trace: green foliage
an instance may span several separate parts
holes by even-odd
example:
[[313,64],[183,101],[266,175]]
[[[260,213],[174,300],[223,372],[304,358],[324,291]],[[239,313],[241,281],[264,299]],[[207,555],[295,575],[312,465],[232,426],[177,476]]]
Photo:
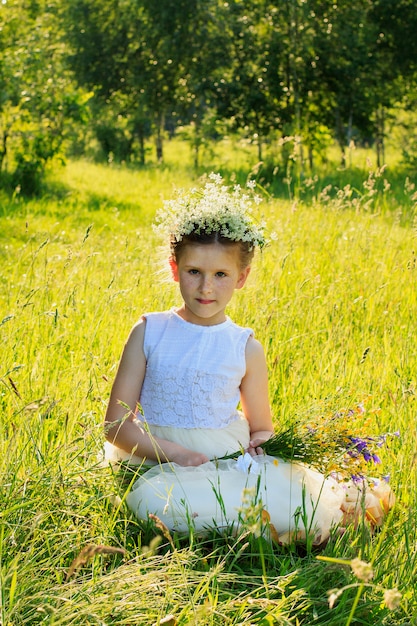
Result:
[[[0,326],[2,334],[0,385],[0,543],[1,621],[5,624],[155,624],[172,615],[171,624],[243,624],[413,624],[417,614],[416,582],[416,480],[415,451],[416,355],[415,231],[410,219],[402,223],[389,191],[380,205],[351,204],[347,195],[334,198],[337,202],[294,202],[271,200],[258,207],[279,237],[258,256],[245,289],[237,292],[228,313],[240,324],[251,326],[267,350],[272,404],[277,427],[290,427],[296,415],[323,415],[370,396],[372,432],[401,431],[401,444],[386,449],[385,462],[398,503],[378,534],[372,537],[362,525],[332,539],[319,554],[299,546],[279,547],[251,534],[249,528],[197,537],[170,536],[153,524],[136,522],[123,503],[126,490],[135,477],[130,470],[118,473],[100,465],[103,414],[126,334],[142,312],[166,308],[178,302],[178,291],[160,272],[162,265],[151,225],[155,212],[176,187],[193,187],[196,182],[183,165],[134,171],[79,162],[57,173],[46,194],[39,200],[2,197],[0,224]],[[397,588],[402,595],[397,609],[388,610],[383,593]],[[229,163],[237,154],[229,148],[221,160]],[[338,188],[343,190],[348,182],[339,171]],[[243,179],[249,174],[243,168],[235,174]],[[362,577],[372,569],[373,578],[366,582]],[[358,570],[356,558],[368,565]]]
[[[217,132],[231,129],[256,145],[258,161],[272,161],[279,142],[294,137],[301,155],[311,172],[326,159],[330,140],[337,140],[345,166],[351,144],[376,146],[378,167],[385,163],[385,144],[388,132],[387,112],[416,89],[415,45],[412,34],[417,28],[411,0],[394,3],[353,1],[346,3],[312,0],[230,2],[186,0],[177,1],[121,0],[117,2],[82,0],[4,0],[0,5],[0,171],[3,187],[13,173],[12,183],[29,194],[40,190],[45,172],[52,160],[72,153],[101,160],[144,164],[149,160],[150,138],[155,143],[156,162],[164,161],[165,141],[183,127],[192,132],[181,133],[192,146],[195,169],[200,168],[210,119]],[[291,168],[291,153],[284,153],[283,169]],[[414,167],[413,150],[407,149],[406,161]],[[281,167],[281,163],[273,161],[272,168]]]
[[[334,129],[343,152],[352,139],[383,142],[385,130],[381,121],[381,111],[399,99],[404,88],[415,80],[410,54],[404,56],[401,76],[394,61],[401,46],[398,24],[388,23],[385,8],[378,3],[365,6],[359,2],[343,6],[317,0],[312,3],[293,1],[278,5],[270,2],[232,3],[207,2],[157,3],[125,1],[112,6],[100,0],[93,5],[85,0],[53,4],[54,26],[65,32],[66,52],[75,80],[94,94],[94,117],[99,122],[93,127],[105,153],[127,160],[137,158],[135,142],[139,143],[139,160],[143,165],[146,155],[144,143],[151,127],[157,143],[157,160],[162,160],[164,130],[175,131],[177,124],[194,125],[196,137],[192,138],[198,163],[198,146],[202,136],[201,127],[208,114],[223,119],[256,140],[258,147],[258,159],[262,158],[264,144],[275,130],[285,136],[299,135],[308,149],[310,162],[324,151],[317,137],[323,128]],[[103,119],[112,119],[117,127],[112,137],[110,124],[103,126]],[[30,19],[39,14],[32,7],[29,11]],[[47,54],[54,47],[47,41]]]
[[63,158],[69,121],[80,123],[86,120],[86,104],[90,96],[77,90],[69,75],[65,63],[66,49],[61,40],[61,34],[54,4],[42,2],[28,4],[19,2],[4,2],[1,7],[2,25],[0,43],[0,86],[1,90],[0,105],[0,178],[11,179],[11,185],[27,195],[36,195],[40,190],[47,167],[54,159]]
[[417,167],[417,145],[416,116],[415,109],[416,95],[412,92],[406,100],[404,107],[396,107],[391,114],[391,127],[390,131],[393,140],[397,143],[402,155],[402,161],[413,180]]

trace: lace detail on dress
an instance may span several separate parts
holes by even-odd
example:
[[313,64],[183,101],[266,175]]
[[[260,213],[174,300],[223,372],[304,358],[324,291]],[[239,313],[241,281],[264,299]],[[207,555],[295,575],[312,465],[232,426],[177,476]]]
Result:
[[[152,398],[152,415],[149,419],[145,408],[145,418],[151,424],[185,428],[225,428],[240,416],[236,408],[240,396],[236,396],[236,381],[218,375],[200,371],[188,370],[174,373],[170,370],[153,370],[146,373],[146,396]],[[216,409],[220,405],[224,408],[221,413]],[[172,407],[171,411],[168,407]]]

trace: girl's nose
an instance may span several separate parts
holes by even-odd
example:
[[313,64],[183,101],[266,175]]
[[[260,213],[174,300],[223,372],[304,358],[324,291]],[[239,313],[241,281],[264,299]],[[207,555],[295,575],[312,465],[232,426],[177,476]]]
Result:
[[202,276],[202,278],[200,288],[201,293],[210,293],[212,290],[212,281],[211,277],[207,276]]

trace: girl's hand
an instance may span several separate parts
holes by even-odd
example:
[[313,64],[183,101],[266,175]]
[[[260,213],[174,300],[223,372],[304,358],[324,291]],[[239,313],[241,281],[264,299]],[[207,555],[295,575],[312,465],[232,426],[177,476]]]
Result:
[[170,461],[186,467],[193,466],[198,466],[204,464],[210,460],[207,456],[201,453],[192,451],[184,448],[184,449],[170,455]]
[[246,451],[252,456],[263,455],[264,453],[263,449],[259,446],[272,437],[273,432],[269,431],[258,431],[251,434],[251,438],[248,449]]

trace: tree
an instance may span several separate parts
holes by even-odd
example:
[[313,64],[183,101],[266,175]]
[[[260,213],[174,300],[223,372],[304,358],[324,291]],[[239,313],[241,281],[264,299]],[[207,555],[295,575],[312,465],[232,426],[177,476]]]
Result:
[[18,185],[24,193],[36,193],[39,189],[47,164],[60,153],[64,143],[68,119],[81,118],[86,100],[85,95],[76,90],[64,63],[66,52],[65,46],[59,38],[58,21],[52,3],[17,0],[1,5],[2,23],[0,46],[0,62],[2,87],[0,105],[2,116],[0,163],[3,173],[7,158],[14,185]]
[[261,22],[258,10],[258,3],[238,2],[222,4],[219,8],[219,22],[223,26],[222,34],[223,38],[222,49],[223,66],[214,86],[216,87],[215,102],[220,116],[231,119],[235,129],[243,129],[258,144],[258,159],[262,161],[262,144],[270,130],[270,117],[268,109],[269,99],[268,89],[265,77],[267,52],[262,30],[267,26]]
[[[60,149],[68,121],[86,109],[82,107],[90,92],[91,124],[107,158],[145,162],[145,139],[154,134],[158,161],[163,159],[163,140],[168,123],[172,133],[179,121],[191,127],[195,165],[199,164],[199,150],[206,133],[217,133],[221,122],[257,142],[259,161],[264,159],[265,145],[279,137],[284,146],[290,145],[284,138],[293,137],[298,149],[299,163],[304,164],[304,150],[307,145],[310,163],[328,139],[328,129],[333,129],[345,160],[345,148],[354,137],[365,142],[377,139],[378,159],[383,159],[384,122],[387,108],[401,97],[401,92],[416,83],[416,45],[412,34],[417,26],[411,0],[389,3],[385,0],[356,0],[335,2],[328,0],[229,0],[112,0],[8,0],[0,9],[4,24],[0,34],[0,105],[3,119],[0,140],[0,168],[7,160],[13,128],[14,161],[25,169],[28,149],[42,167]],[[289,151],[283,149],[284,165],[289,162]],[[409,50],[404,44],[404,32],[409,34]],[[79,89],[73,87],[72,72],[76,77]]]
[[[378,41],[381,56],[385,58],[384,72],[380,74],[379,87],[378,92],[381,104],[376,115],[378,148],[383,140],[386,111],[388,107],[402,102],[405,109],[415,110],[417,74],[417,43],[415,35],[417,31],[417,16],[415,8],[415,3],[411,0],[400,0],[393,4],[384,0],[374,0],[371,12],[372,19],[380,33]],[[406,144],[404,148],[404,158],[410,163],[415,163],[417,159],[417,150],[415,145],[414,120],[410,128],[406,128]],[[381,149],[378,154],[378,166],[382,160]],[[409,117],[406,113],[404,121]],[[404,122],[406,127],[408,122]]]
[[80,84],[94,91],[96,108],[103,109],[109,106],[113,112],[113,126],[120,117],[125,121],[124,128],[131,146],[135,135],[139,138],[141,149],[141,161],[144,162],[144,141],[146,124],[151,123],[155,131],[157,159],[161,161],[163,157],[163,130],[167,112],[174,108],[178,87],[183,71],[182,58],[186,51],[192,27],[195,3],[189,0],[174,2],[170,0],[161,0],[157,3],[146,1],[120,0],[112,3],[102,0],[76,0],[66,4],[63,18],[68,27],[68,33],[73,52],[70,57],[70,62]]
[[386,53],[382,45],[384,34],[376,20],[372,1],[353,0],[348,3],[317,0],[312,4],[316,18],[323,28],[317,31],[315,46],[322,94],[328,93],[328,102],[326,123],[335,128],[335,135],[342,151],[342,165],[346,160],[345,150],[356,132],[361,139],[370,141],[379,134],[379,147],[383,138],[383,129],[381,125],[383,110],[392,101],[393,91],[391,87],[396,70],[392,63],[392,57]]

